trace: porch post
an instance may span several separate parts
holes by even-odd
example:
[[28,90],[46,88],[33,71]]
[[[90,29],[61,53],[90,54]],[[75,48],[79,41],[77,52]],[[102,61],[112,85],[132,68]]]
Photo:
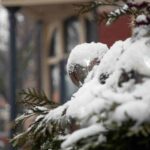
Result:
[[[17,85],[16,87],[17,82],[16,84],[17,76],[17,64],[16,55],[17,51],[16,40],[16,20],[15,13],[17,12],[18,8],[14,7],[9,7],[11,8],[7,8],[9,13],[9,20],[10,28],[9,26],[10,30],[9,28],[10,36],[10,41],[9,58],[9,69],[10,67],[9,72],[9,96],[10,112],[10,122],[13,126],[13,123],[15,119],[17,114],[16,97],[16,89]],[[14,129],[11,129],[9,134],[9,138],[12,138],[14,134]],[[10,144],[9,150],[14,150],[14,149]]]
[[42,50],[43,42],[42,37],[43,33],[42,35],[43,31],[43,22],[41,21],[37,21],[36,25],[37,27],[36,42],[37,57],[36,62],[37,60],[37,78],[38,84],[37,82],[38,85],[37,86],[39,90],[42,90],[42,73],[41,72],[42,68],[41,64],[42,66],[42,62],[40,61],[44,61],[42,59]]

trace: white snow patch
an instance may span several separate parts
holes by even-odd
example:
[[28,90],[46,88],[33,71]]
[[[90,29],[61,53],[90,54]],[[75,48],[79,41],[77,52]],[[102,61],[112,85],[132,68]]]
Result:
[[149,65],[150,59],[149,46],[147,44],[149,39],[147,38],[143,38],[139,40],[138,40],[132,44],[130,46],[126,51],[120,58],[120,60],[117,65],[117,69],[122,69],[122,68],[126,70],[127,71],[135,70],[140,73],[144,75],[146,75],[150,76],[150,70]]
[[97,78],[98,78],[100,74],[104,73],[105,75],[105,73],[110,74],[115,70],[116,65],[119,60],[121,55],[123,54],[126,49],[131,43],[131,39],[130,38],[128,39],[127,40],[123,42],[124,41],[119,41],[115,42],[108,52],[106,53],[101,61],[100,65],[98,67],[97,72],[96,70],[97,74],[97,76],[96,74]]
[[147,21],[147,19],[145,15],[143,14],[141,15],[140,15],[136,18],[136,22]]
[[137,123],[141,123],[146,120],[149,121],[150,121],[150,111],[149,107],[150,109],[149,104],[148,106],[145,102],[141,101],[133,101],[126,103],[119,106],[118,106],[112,116],[112,120],[116,121],[117,122],[121,122],[127,120],[128,118],[129,117],[135,121],[137,121]]
[[[98,134],[100,134],[100,132],[105,132],[106,130],[102,125],[98,124],[95,124],[91,126],[86,128],[81,129],[77,131],[76,131],[70,135],[67,139],[67,140],[62,143],[61,147],[64,149],[70,146],[71,145],[75,144],[75,143],[81,139],[86,138],[93,135]],[[105,140],[103,139],[105,138],[101,138],[101,141]]]
[[46,115],[44,120],[47,122],[51,120],[58,120],[63,117],[63,114],[64,112],[67,108],[70,101],[68,102],[63,105],[56,108],[52,110]]
[[106,44],[99,43],[95,43],[94,42],[90,43],[85,43],[78,45],[72,50],[68,59],[67,67],[67,71],[69,72],[73,71],[69,69],[71,69],[73,65],[78,64],[84,67],[89,66],[90,62],[94,60],[96,58],[98,58],[100,61],[104,55],[108,50],[108,48]]

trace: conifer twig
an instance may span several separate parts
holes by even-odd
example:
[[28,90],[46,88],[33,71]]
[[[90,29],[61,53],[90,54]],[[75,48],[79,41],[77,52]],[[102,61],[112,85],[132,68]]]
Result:
[[30,107],[41,106],[49,105],[51,108],[52,106],[52,108],[57,106],[56,103],[52,102],[54,101],[49,100],[45,93],[43,91],[41,92],[33,88],[34,89],[29,89],[31,88],[24,90],[23,90],[19,93],[21,97],[21,99],[22,100],[18,101],[26,106]]

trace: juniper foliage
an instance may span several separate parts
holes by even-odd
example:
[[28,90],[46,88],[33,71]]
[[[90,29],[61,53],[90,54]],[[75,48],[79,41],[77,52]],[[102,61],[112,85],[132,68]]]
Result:
[[[25,106],[27,110],[25,113],[16,119],[16,127],[24,124],[29,118],[34,117],[33,121],[30,125],[29,128],[22,132],[17,134],[11,141],[15,147],[25,147],[26,150],[62,150],[61,144],[65,139],[65,137],[73,132],[82,129],[79,125],[79,121],[74,118],[68,118],[66,115],[67,108],[64,109],[60,117],[55,119],[49,117],[49,113],[54,110],[55,110],[58,105],[48,99],[44,92],[37,91],[34,89],[28,89],[21,92],[22,97],[21,101]],[[116,122],[111,122],[109,117],[112,112],[116,110],[116,108],[121,104],[115,103],[110,106],[110,108],[102,111],[105,113],[105,118],[100,115],[97,124],[103,124],[106,129],[106,131],[98,133],[92,136],[85,137],[72,144],[69,148],[69,150],[101,150],[99,149],[108,150],[131,150],[135,149],[140,150],[150,150],[150,122],[145,122],[139,125],[137,125],[136,121],[132,119],[126,114],[128,119],[120,125]],[[115,6],[117,9],[109,13],[108,12],[103,14],[103,18],[107,20],[107,24],[110,24],[120,17],[122,15],[128,14],[136,17],[136,16],[140,14],[144,14],[149,18],[150,7],[150,3],[148,2],[137,3],[121,0],[121,4],[117,4],[119,0],[106,0],[101,2],[99,1],[95,1],[91,2],[78,6],[80,10],[79,11],[80,14],[85,13],[99,7],[106,6]],[[123,72],[123,78],[120,78],[119,83],[120,86],[131,78],[134,78],[137,83],[141,83],[141,75],[136,72]],[[105,80],[110,76],[99,77],[103,84],[105,84]],[[107,139],[100,142],[99,141],[102,135]],[[146,24],[147,22],[142,23]]]

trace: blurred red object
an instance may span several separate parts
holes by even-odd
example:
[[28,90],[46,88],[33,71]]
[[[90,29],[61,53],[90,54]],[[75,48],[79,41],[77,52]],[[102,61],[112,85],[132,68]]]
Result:
[[110,47],[114,42],[120,40],[124,40],[131,36],[131,32],[130,17],[128,16],[123,16],[121,17],[116,21],[109,26],[106,26],[104,22],[101,23],[99,27],[99,41],[106,44]]

